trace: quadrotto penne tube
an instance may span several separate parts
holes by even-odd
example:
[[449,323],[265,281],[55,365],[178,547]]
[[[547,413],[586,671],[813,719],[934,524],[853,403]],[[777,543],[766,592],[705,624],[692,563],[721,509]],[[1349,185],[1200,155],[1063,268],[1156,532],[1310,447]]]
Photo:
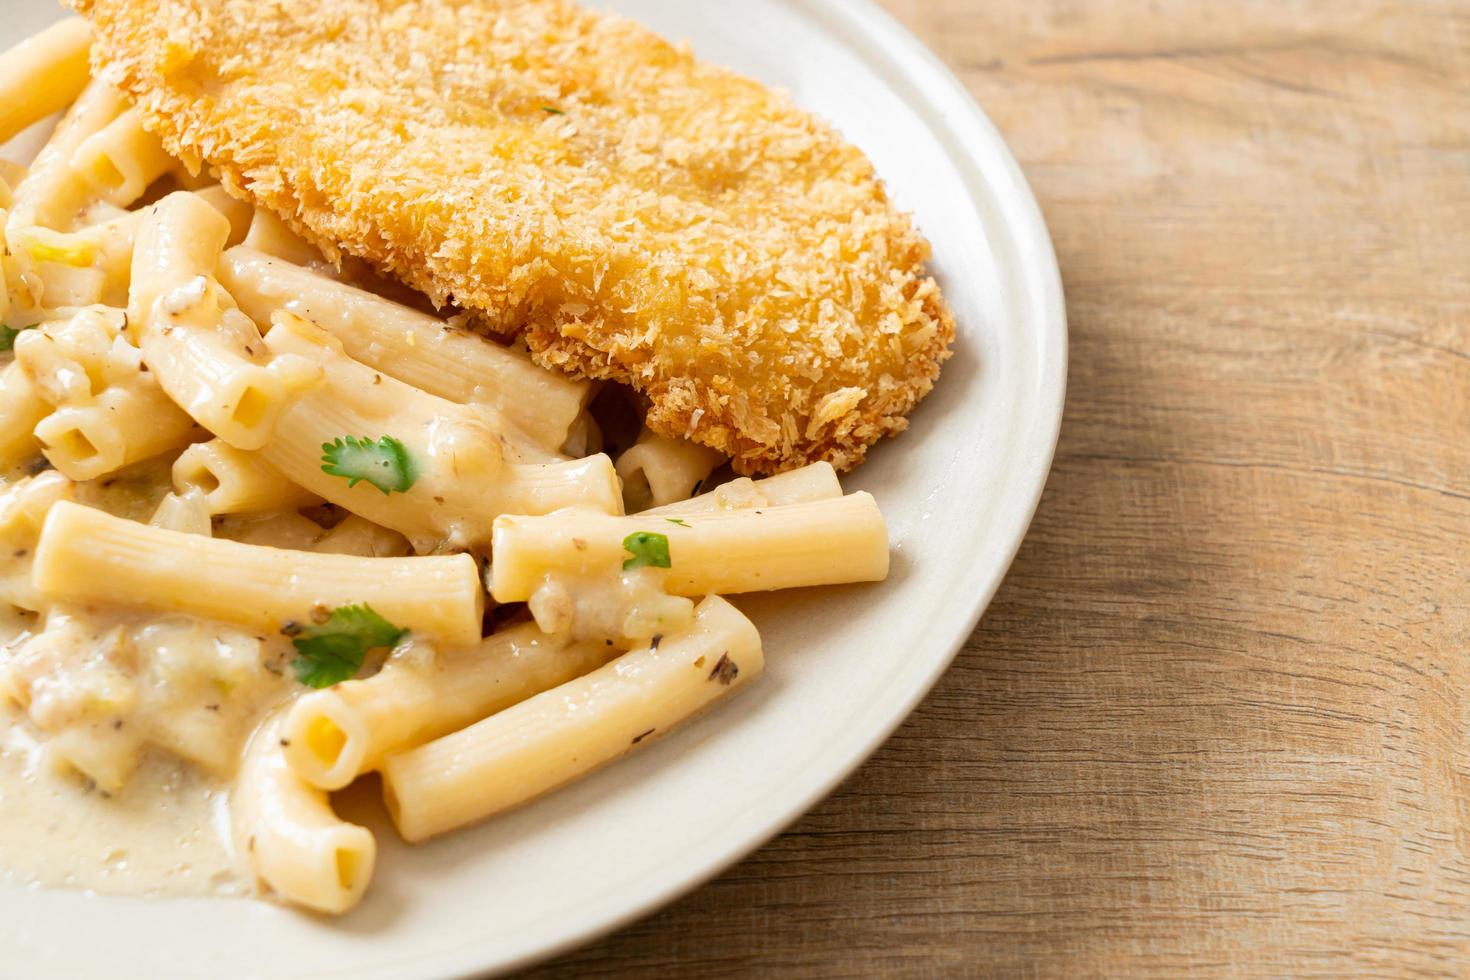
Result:
[[332,279],[314,271],[242,246],[228,250],[220,264],[219,278],[245,312],[264,325],[281,309],[296,313],[336,335],[349,356],[389,376],[452,402],[490,407],[545,450],[560,449],[589,398],[589,384],[561,377],[537,367],[524,352],[517,352],[434,317]]
[[6,142],[27,127],[54,113],[66,109],[83,90],[89,81],[88,56],[92,35],[90,24],[79,18],[66,18],[0,55],[0,143]]
[[[621,511],[621,495],[612,462],[604,455],[557,463],[516,463],[507,458],[515,450],[475,412],[381,374],[347,356],[335,336],[291,313],[279,313],[265,340],[270,351],[279,358],[293,357],[318,369],[321,381],[298,394],[276,422],[273,436],[263,448],[263,457],[292,481],[379,524],[402,532],[422,551],[487,542],[493,517],[502,513],[547,513],[575,505],[612,513]],[[352,482],[323,470],[323,448],[346,438],[391,439],[403,447],[407,471],[397,489],[389,494],[368,482]]]
[[527,601],[550,573],[600,577],[616,576],[631,556],[626,546],[633,535],[656,535],[665,548],[664,586],[672,595],[700,596],[883,580],[888,573],[889,553],[886,525],[871,495],[859,492],[838,499],[728,511],[691,512],[678,517],[645,514],[619,517],[583,512],[566,512],[550,518],[503,516],[495,520],[492,593],[498,602]]
[[287,757],[296,772],[313,785],[330,790],[342,788],[359,775],[378,768],[384,758],[453,731],[599,667],[616,653],[600,642],[572,643],[526,624],[496,634],[473,648],[447,651],[422,663],[391,664],[370,679],[347,682],[303,697],[294,704],[284,720],[283,736],[288,743]]
[[153,528],[64,500],[50,509],[36,549],[32,586],[41,593],[65,601],[136,607],[170,613],[187,613],[276,633],[294,623],[309,623],[323,611],[364,603],[400,627],[435,637],[447,645],[468,645],[480,640],[484,593],[475,560],[468,555],[372,559],[267,548]]
[[385,801],[399,831],[409,841],[420,841],[476,821],[528,801],[638,748],[759,676],[765,666],[760,638],[753,624],[725,600],[712,596],[698,606],[692,627],[684,633],[662,637],[589,674],[526,700],[467,728],[387,759],[383,766]]

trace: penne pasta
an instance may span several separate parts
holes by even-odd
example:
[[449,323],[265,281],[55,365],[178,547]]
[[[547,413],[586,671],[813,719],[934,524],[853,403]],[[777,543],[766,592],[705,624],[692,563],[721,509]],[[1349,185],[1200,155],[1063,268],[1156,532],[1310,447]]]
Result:
[[88,55],[92,38],[91,26],[83,19],[67,18],[0,54],[0,143],[6,142],[31,125],[54,113],[64,110],[79,96],[89,81]]
[[292,706],[283,725],[283,737],[290,743],[285,755],[295,771],[310,784],[329,790],[341,789],[364,772],[376,769],[386,757],[458,729],[604,665],[614,652],[601,642],[572,643],[543,633],[528,623],[491,636],[476,647],[449,651],[424,663],[389,663],[375,676],[306,695]]
[[34,426],[34,435],[48,461],[71,479],[82,481],[97,478],[131,464],[186,445],[194,432],[194,422],[176,407],[142,367],[140,352],[123,338],[121,310],[82,309],[69,318],[22,332],[14,341],[15,362],[53,410]]
[[487,406],[544,450],[559,451],[589,398],[590,384],[557,376],[535,365],[528,356],[428,315],[247,247],[229,249],[220,264],[219,279],[247,314],[260,324],[268,323],[281,309],[298,314],[336,336],[349,356],[391,377],[454,403]]
[[[252,251],[303,267],[323,261],[321,253],[313,246],[295,234],[283,221],[270,211],[260,208],[254,208],[248,232],[243,242],[243,251]],[[225,279],[233,270],[233,263],[227,262],[219,275],[233,295],[240,283],[232,279]],[[247,312],[260,322],[268,322],[274,309],[268,311],[259,309],[252,311],[247,308]]]
[[665,438],[645,430],[635,445],[623,453],[616,462],[617,471],[623,482],[625,505],[629,514],[686,500],[692,496],[703,482],[726,458],[717,451],[685,441]]
[[376,559],[280,550],[149,527],[64,500],[52,506],[41,533],[32,574],[33,588],[55,600],[126,606],[158,612],[190,614],[275,633],[294,623],[305,624],[337,607],[366,603],[395,626],[440,639],[445,645],[467,645],[479,642],[484,597],[476,563],[470,556]]
[[133,260],[129,310],[130,320],[140,325],[140,343],[144,359],[169,397],[198,423],[234,447],[251,451],[263,447],[288,399],[288,381],[265,363],[265,349],[258,332],[248,318],[231,309],[211,275],[231,231],[228,220],[203,200],[189,192],[177,192],[152,207],[140,227]]
[[68,161],[71,167],[99,198],[115,206],[126,207],[137,201],[153,182],[176,168],[176,163],[164,150],[158,138],[144,129],[137,110],[129,109],[80,143]]
[[399,533],[375,524],[355,514],[351,514],[324,534],[311,546],[311,550],[329,554],[357,555],[363,557],[401,557],[409,554],[413,550],[405,537]]
[[886,526],[872,496],[861,492],[837,499],[743,510],[690,513],[680,518],[635,516],[615,517],[587,512],[567,512],[550,517],[503,516],[494,521],[492,594],[498,602],[528,601],[552,572],[615,581],[629,555],[624,544],[635,534],[653,534],[666,540],[663,583],[669,594],[689,597],[883,580],[888,573],[889,555]]
[[712,596],[698,606],[691,629],[626,653],[604,667],[506,709],[464,729],[386,759],[382,767],[385,803],[402,837],[419,842],[521,804],[577,778],[659,736],[759,676],[764,666],[760,637],[752,623],[725,600]]
[[761,480],[740,477],[697,497],[645,511],[640,516],[678,516],[686,514],[749,509],[840,498],[844,493],[831,463],[819,462]]
[[[26,177],[14,188],[12,207],[6,222],[9,231],[37,225],[59,231],[71,231],[80,213],[93,196],[90,186],[70,165],[71,157],[88,138],[101,130],[125,110],[125,105],[120,95],[104,83],[95,80],[88,84],[31,165]],[[43,258],[31,256],[38,262]]]
[[210,515],[254,513],[281,510],[292,510],[319,503],[321,499],[292,483],[257,454],[237,449],[218,439],[191,445],[178,456],[172,467],[173,486],[179,494],[198,491]]
[[41,397],[21,367],[13,362],[0,369],[0,469],[9,470],[40,456],[40,447],[34,435],[35,428],[49,413],[50,407]]
[[[296,397],[277,421],[273,438],[263,447],[261,456],[297,484],[376,523],[404,533],[420,552],[486,542],[494,516],[503,513],[546,513],[575,504],[614,513],[622,508],[616,475],[607,456],[554,464],[506,462],[507,446],[482,418],[462,405],[432,396],[372,370],[348,357],[335,337],[297,316],[281,312],[265,340],[272,355],[314,365],[322,380]],[[369,482],[352,482],[323,468],[323,448],[346,437],[396,440],[405,453],[403,483],[391,494]]]

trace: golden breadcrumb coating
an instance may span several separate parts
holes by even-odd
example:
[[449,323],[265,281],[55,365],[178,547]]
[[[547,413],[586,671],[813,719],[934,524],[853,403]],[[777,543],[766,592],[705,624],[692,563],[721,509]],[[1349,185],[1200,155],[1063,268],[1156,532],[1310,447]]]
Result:
[[925,265],[930,249],[907,216],[892,207],[867,158],[821,121],[754,81],[708,65],[625,19],[593,13],[565,0],[71,0],[98,29],[94,58],[104,77],[131,97],[166,147],[194,168],[206,164],[232,191],[272,210],[334,258],[340,251],[363,258],[435,299],[472,309],[497,333],[522,334],[538,360],[576,375],[628,382],[651,399],[650,429],[722,449],[741,473],[768,473],[823,459],[844,470],[858,463],[874,440],[905,428],[904,416],[931,387],[953,339],[954,321]]

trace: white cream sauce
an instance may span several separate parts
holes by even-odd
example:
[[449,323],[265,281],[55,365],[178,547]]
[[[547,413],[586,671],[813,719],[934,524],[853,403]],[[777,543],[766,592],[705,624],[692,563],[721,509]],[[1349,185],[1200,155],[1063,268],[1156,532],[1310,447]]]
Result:
[[158,752],[149,752],[126,786],[115,794],[105,796],[73,771],[62,771],[51,765],[37,734],[17,709],[0,707],[0,880],[40,886],[86,889],[105,894],[180,895],[252,895],[255,891],[251,874],[231,844],[227,810],[227,787],[194,767]]

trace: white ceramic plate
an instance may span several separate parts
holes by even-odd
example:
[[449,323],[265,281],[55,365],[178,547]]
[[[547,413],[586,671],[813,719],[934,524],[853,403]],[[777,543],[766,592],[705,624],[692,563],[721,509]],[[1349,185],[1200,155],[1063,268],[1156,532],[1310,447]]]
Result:
[[[342,921],[327,921],[253,901],[119,899],[0,886],[0,973],[28,977],[176,977],[445,978],[509,969],[567,948],[649,912],[723,869],[775,834],[833,788],[893,731],[942,674],[996,589],[1026,530],[1050,466],[1065,390],[1066,333],[1059,277],[1043,220],[1014,159],[960,84],[914,38],[867,0],[616,0],[608,5],[675,39],[689,39],[702,56],[779,86],[834,122],[870,154],[900,205],[913,210],[935,247],[937,270],[960,322],[961,339],[936,391],[918,410],[909,433],[880,447],[846,485],[875,492],[889,520],[896,561],[887,584],[738,601],[763,630],[769,668],[761,683],[648,750],[525,809],[414,851],[385,835],[376,878],[364,908]],[[48,0],[7,0],[0,45],[7,46],[58,16]]]

